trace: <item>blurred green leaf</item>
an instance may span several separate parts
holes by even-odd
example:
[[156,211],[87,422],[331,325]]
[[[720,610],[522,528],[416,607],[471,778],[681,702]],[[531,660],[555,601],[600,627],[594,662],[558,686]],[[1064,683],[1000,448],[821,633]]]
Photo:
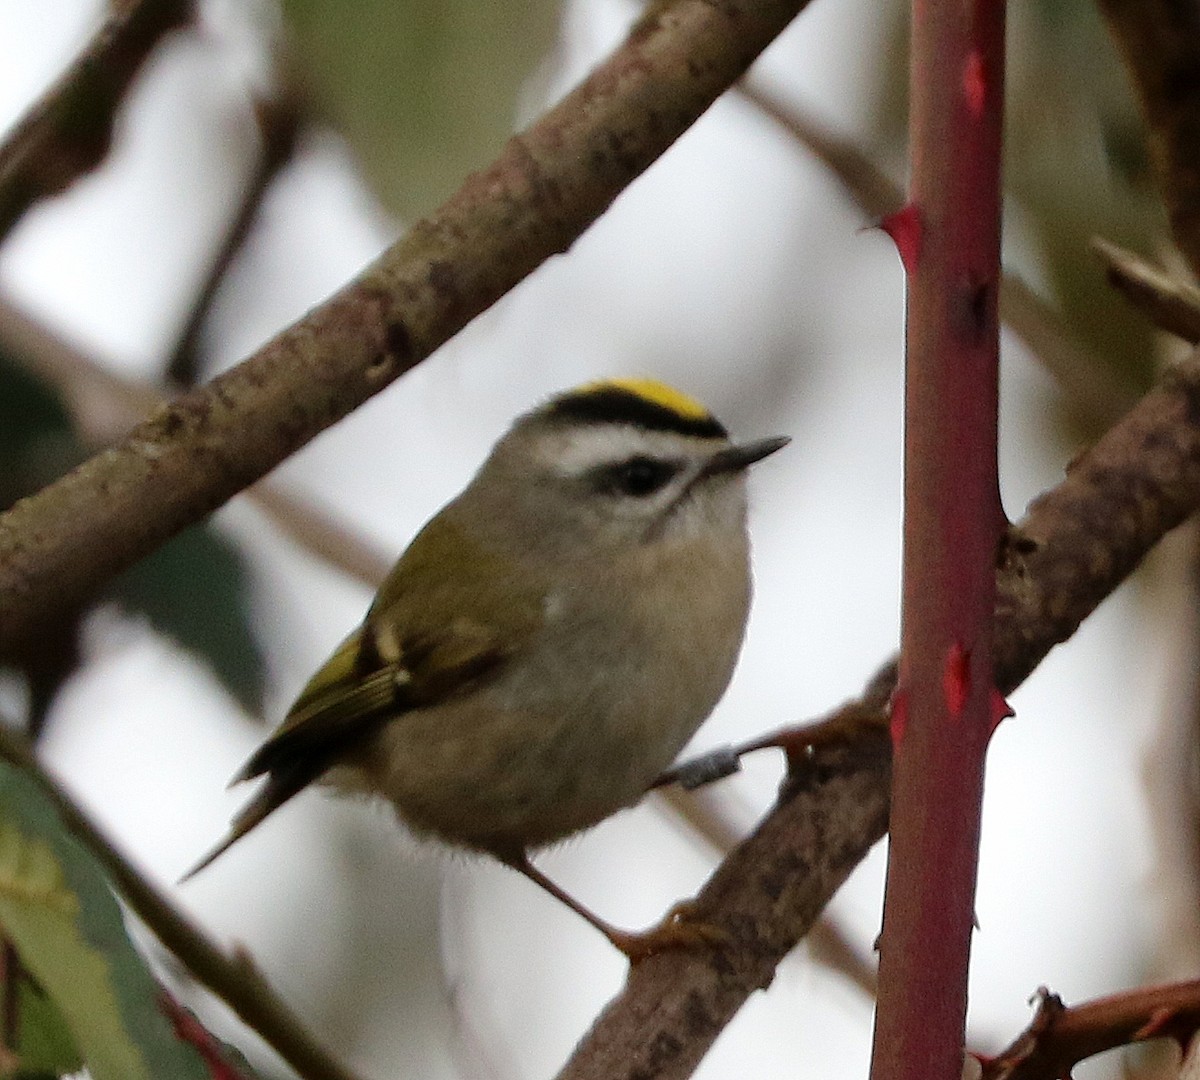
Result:
[[[14,1075],[19,1080],[42,1076],[55,1076],[80,1070],[84,1063],[65,1018],[51,997],[32,978],[22,974],[0,989],[0,1000],[4,999],[5,991],[15,986],[18,997],[15,1014],[19,1020],[16,1046],[11,1048],[20,1063]],[[9,1015],[5,1000],[5,1014]]]
[[179,1041],[162,1009],[162,992],[128,939],[120,910],[90,855],[65,828],[48,799],[31,779],[6,762],[0,762],[0,926],[40,990],[54,1006],[18,1020],[19,1033],[30,1023],[30,1053],[54,1052],[56,1069],[70,1069],[77,1053],[95,1080],[136,1080],[165,1077],[175,1080],[204,1080],[210,1073],[201,1056],[188,1044]]
[[516,101],[522,84],[555,41],[560,10],[560,0],[359,0],[284,0],[283,4],[305,79],[319,106],[347,138],[376,194],[391,211],[409,220],[431,208],[454,190],[469,172],[487,163],[514,129]]
[[153,625],[185,648],[203,657],[223,684],[251,714],[261,711],[265,682],[264,657],[252,627],[249,594],[249,576],[243,556],[235,544],[210,525],[188,529],[114,580],[109,592],[131,610],[144,614]]
[[6,508],[19,498],[43,486],[82,460],[86,453],[73,434],[69,417],[54,393],[0,352],[0,509]]
[[[262,652],[252,628],[248,594],[248,570],[237,547],[208,524],[185,532],[114,581],[106,592],[134,612],[144,614],[157,629],[207,661],[217,677],[248,711],[257,712],[261,708],[265,677]],[[88,451],[75,438],[69,417],[54,393],[16,364],[0,355],[0,509],[49,483],[83,460]],[[76,627],[73,619],[58,642],[41,642],[37,656],[23,660],[37,698],[52,693],[77,662],[74,646]]]

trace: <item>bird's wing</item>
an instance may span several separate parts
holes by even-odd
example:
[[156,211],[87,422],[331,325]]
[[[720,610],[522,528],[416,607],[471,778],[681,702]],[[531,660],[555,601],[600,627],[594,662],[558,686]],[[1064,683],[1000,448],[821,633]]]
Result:
[[329,659],[310,679],[280,725],[234,777],[231,783],[236,783],[269,773],[296,759],[307,758],[319,766],[312,779],[327,767],[333,755],[378,719],[402,707],[402,691],[410,676],[400,663],[378,663],[369,648],[364,649],[365,627],[360,626],[342,642]]
[[448,582],[445,568],[429,556],[431,539],[461,552],[461,536],[431,536],[437,517],[415,541],[386,582],[364,623],[345,640],[304,688],[284,720],[233,779],[233,783],[265,775],[265,785],[234,819],[226,838],[185,876],[197,873],[280,806],[330,768],[351,749],[385,723],[401,720],[405,711],[449,699],[494,676],[526,643],[541,619],[540,600],[526,598],[524,604],[488,591],[498,589],[495,571],[484,559],[465,559],[466,570],[454,583]]

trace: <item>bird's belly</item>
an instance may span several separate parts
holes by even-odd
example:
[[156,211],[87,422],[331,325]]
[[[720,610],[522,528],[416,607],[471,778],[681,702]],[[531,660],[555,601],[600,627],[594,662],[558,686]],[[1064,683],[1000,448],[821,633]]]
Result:
[[[740,646],[749,594],[744,551],[728,566],[709,567],[694,559],[690,573],[670,586],[673,593],[691,592],[687,604],[644,603],[639,589],[611,589],[608,609],[591,599],[573,610],[566,597],[561,618],[570,633],[548,620],[542,639],[498,678],[441,705],[408,711],[384,727],[350,764],[358,768],[351,785],[388,798],[408,825],[458,845],[499,853],[535,848],[573,834],[636,802],[658,774],[668,767],[715,706],[728,684]],[[614,635],[612,626],[624,626],[626,634]]]
[[[582,680],[566,706],[551,707],[526,687],[498,687],[446,705],[408,712],[388,725],[332,780],[340,786],[366,791],[388,799],[408,826],[457,845],[493,852],[513,852],[548,844],[586,828],[639,799],[653,779],[668,767],[714,706],[728,680],[732,659],[702,673],[675,670],[665,679],[647,680],[634,673],[614,682],[611,672]],[[619,702],[602,688],[622,686]]]

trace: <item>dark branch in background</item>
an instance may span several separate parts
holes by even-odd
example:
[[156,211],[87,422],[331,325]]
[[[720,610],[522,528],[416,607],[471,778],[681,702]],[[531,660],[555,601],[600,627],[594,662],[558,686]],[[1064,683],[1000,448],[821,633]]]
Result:
[[117,5],[84,51],[25,115],[0,146],[0,239],[4,238],[21,217],[37,200],[60,192],[103,161],[110,146],[117,108],[145,60],[166,34],[191,20],[196,0],[141,0]]
[[837,177],[866,218],[877,224],[879,220],[899,209],[905,200],[902,188],[864,153],[857,144],[839,134],[802,108],[778,95],[757,81],[748,79],[738,85],[738,94],[756,107],[804,147]]
[[[165,403],[164,396],[151,387],[108,370],[0,297],[0,345],[9,357],[56,391],[71,417],[79,439],[97,449],[125,435],[134,426]],[[387,555],[336,519],[266,478],[242,492],[287,539],[374,591],[392,565]]]
[[494,164],[468,180],[448,202],[413,228],[358,278],[237,367],[171,404],[121,442],[10,510],[0,521],[0,657],[10,653],[58,611],[77,609],[103,582],[211,511],[415,365],[555,253],[564,251],[631,181],[660,156],[787,25],[806,0],[673,0],[657,5],[635,25],[626,41],[566,98],[508,144]]
[[1175,242],[1196,274],[1200,274],[1200,9],[1190,0],[1099,0],[1099,6],[1128,68],[1147,123],[1150,153],[1169,216]]
[[199,982],[208,987],[285,1059],[304,1080],[358,1080],[313,1040],[303,1025],[290,1011],[243,954],[229,958],[167,900],[152,883],[142,876],[118,851],[50,775],[42,769],[22,739],[0,717],[0,757],[32,777],[52,801],[66,826],[105,870],[128,905]]
[[[1066,328],[1059,313],[1014,274],[1006,271],[1001,277],[999,302],[1000,320],[1022,340],[1036,358],[1055,376],[1074,410],[1097,431],[1107,428],[1136,401],[1136,394],[1104,365],[1097,363]],[[836,176],[867,219],[877,223],[903,205],[903,190],[852,141],[844,138],[792,102],[788,102],[757,82],[745,81],[737,88],[744,98],[759,108]]]
[[221,243],[213,257],[207,274],[197,293],[165,370],[167,382],[183,387],[193,386],[198,380],[200,359],[199,352],[200,336],[218,290],[227,272],[249,236],[267,192],[275,179],[293,158],[307,108],[298,87],[288,80],[286,72],[281,72],[274,93],[255,100],[253,107],[261,142],[261,148],[254,172],[243,194],[237,212],[229,223]]
[[1194,345],[1200,342],[1200,289],[1170,276],[1126,249],[1101,238],[1093,238],[1092,247],[1105,265],[1109,283],[1160,328]]
[[[878,675],[864,697],[811,730],[798,729],[790,738],[795,772],[774,809],[720,867],[696,899],[693,917],[724,929],[733,944],[729,949],[674,951],[650,957],[632,969],[623,992],[609,1004],[561,1074],[559,1080],[679,1080],[687,1076],[751,992],[769,984],[776,964],[800,941],[843,880],[885,832],[891,771],[886,709],[895,678],[890,666]],[[1032,503],[1025,518],[1011,529],[998,572],[994,652],[997,686],[1005,695],[1022,683],[1051,648],[1069,637],[1085,617],[1130,573],[1158,539],[1200,506],[1200,351],[1176,367],[1123,419],[1072,464],[1064,481]]]
[[[82,53],[14,127],[0,146],[0,242],[37,200],[59,192],[102,162],[110,146],[117,110],[145,60],[166,34],[192,19],[195,0],[128,0],[111,6],[112,11]],[[34,739],[40,734],[52,700],[67,675],[78,663],[76,624],[80,608],[68,604],[46,619],[36,642],[24,649],[13,649],[5,658],[25,674],[29,688],[28,729]]]

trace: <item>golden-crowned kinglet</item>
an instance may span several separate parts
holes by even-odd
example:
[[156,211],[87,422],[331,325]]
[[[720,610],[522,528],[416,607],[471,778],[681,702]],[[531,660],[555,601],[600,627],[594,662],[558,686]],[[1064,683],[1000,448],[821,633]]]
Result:
[[390,801],[406,825],[455,845],[489,853],[563,899],[630,956],[642,954],[638,936],[613,929],[562,892],[530,863],[526,852],[575,833],[636,802],[708,716],[728,684],[742,641],[751,594],[744,471],[788,442],[784,436],[736,445],[705,407],[659,382],[615,379],[584,385],[522,415],[496,445],[470,484],[420,531],[383,584],[362,623],[308,683],[280,726],[250,759],[234,780],[266,776],[264,786],[234,820],[227,838],[190,873],[195,873],[304,787],[317,780],[344,791],[372,793]]

